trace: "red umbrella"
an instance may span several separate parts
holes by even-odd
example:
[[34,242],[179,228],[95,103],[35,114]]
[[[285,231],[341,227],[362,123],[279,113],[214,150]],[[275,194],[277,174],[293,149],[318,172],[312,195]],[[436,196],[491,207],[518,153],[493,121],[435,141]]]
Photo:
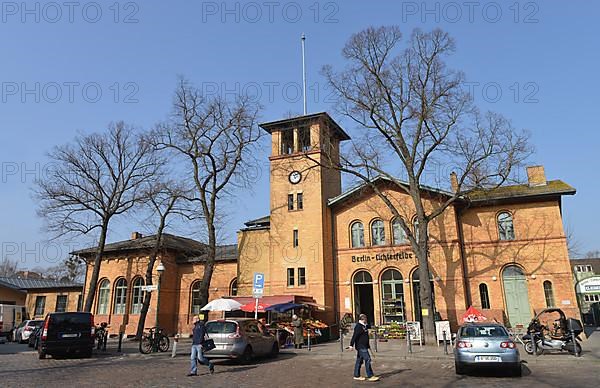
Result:
[[483,314],[472,306],[470,306],[462,317],[463,322],[480,322],[488,319],[483,315]]
[[[253,312],[255,311],[256,303],[254,302],[250,302],[245,305],[241,306],[240,309],[245,312]],[[260,303],[259,301],[257,312],[265,312],[265,308],[269,307],[271,305]]]

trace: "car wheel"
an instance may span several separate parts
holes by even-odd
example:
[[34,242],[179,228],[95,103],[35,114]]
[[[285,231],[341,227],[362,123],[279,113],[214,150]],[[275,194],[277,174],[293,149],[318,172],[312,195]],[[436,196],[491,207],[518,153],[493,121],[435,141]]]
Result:
[[270,357],[274,358],[278,356],[279,352],[279,347],[278,342],[274,342],[270,355]]
[[251,362],[253,358],[253,351],[251,347],[252,346],[247,346],[244,352],[240,358],[240,362],[243,364],[247,364]]
[[466,373],[466,369],[464,365],[461,363],[457,361],[455,361],[455,373],[458,375],[463,375]]

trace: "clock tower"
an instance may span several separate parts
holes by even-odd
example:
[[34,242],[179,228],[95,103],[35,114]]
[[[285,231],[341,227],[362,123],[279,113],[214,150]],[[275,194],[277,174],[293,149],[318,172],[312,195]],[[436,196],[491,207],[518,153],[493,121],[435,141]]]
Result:
[[318,113],[278,121],[261,124],[262,128],[271,134],[270,178],[269,265],[262,265],[265,270],[266,292],[272,295],[290,294],[312,296],[319,304],[329,307],[328,311],[332,314],[334,303],[332,228],[330,210],[327,201],[341,193],[341,175],[339,170],[331,167],[339,164],[340,142],[350,138],[337,123],[326,113]]

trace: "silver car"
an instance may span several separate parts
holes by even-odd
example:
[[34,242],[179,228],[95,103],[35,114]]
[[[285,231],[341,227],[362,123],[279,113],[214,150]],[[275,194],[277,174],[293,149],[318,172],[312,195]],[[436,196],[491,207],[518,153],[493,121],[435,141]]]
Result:
[[455,365],[456,374],[465,374],[468,368],[475,368],[484,366],[499,369],[507,368],[513,376],[521,376],[521,369],[520,356],[516,344],[512,340],[506,328],[500,324],[467,323],[459,328],[454,349]]
[[276,357],[279,352],[279,345],[275,337],[269,333],[267,329],[257,320],[245,318],[234,318],[230,319],[207,321],[206,326],[208,336],[214,341],[216,348],[205,353],[206,358],[227,358],[238,359],[242,362],[246,363],[251,361],[254,357],[263,356],[267,356]]

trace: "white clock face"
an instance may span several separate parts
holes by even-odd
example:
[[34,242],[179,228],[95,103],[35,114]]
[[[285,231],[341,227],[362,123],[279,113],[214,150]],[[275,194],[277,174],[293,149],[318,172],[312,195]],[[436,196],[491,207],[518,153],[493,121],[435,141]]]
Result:
[[298,171],[292,171],[289,175],[289,180],[292,184],[296,184],[300,182],[302,177],[301,173]]

